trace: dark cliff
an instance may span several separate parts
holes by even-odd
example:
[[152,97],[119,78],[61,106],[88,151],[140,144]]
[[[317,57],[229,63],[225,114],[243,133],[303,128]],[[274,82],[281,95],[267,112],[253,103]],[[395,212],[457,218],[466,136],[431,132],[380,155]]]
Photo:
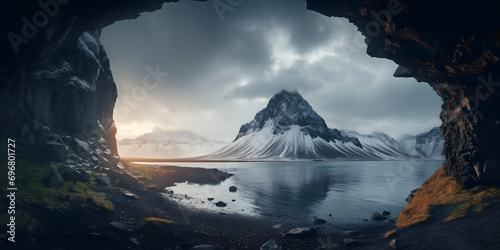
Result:
[[[500,99],[497,91],[500,49],[500,17],[498,13],[500,3],[488,1],[412,1],[308,0],[308,9],[330,16],[345,17],[355,24],[365,36],[369,55],[394,60],[400,67],[395,76],[414,77],[418,80],[427,82],[444,99],[441,132],[446,141],[444,152],[446,157],[444,168],[447,174],[464,184],[471,185],[500,182],[498,151],[500,139]],[[4,3],[1,24],[3,37],[0,64],[1,91],[3,100],[1,137],[19,137],[22,143],[43,147],[50,152],[59,151],[57,159],[64,159],[75,153],[75,138],[88,143],[93,138],[99,141],[99,135],[85,131],[102,131],[105,145],[115,152],[112,112],[116,92],[105,54],[100,45],[85,38],[97,38],[97,32],[85,33],[87,31],[98,30],[118,20],[136,18],[140,12],[156,10],[167,0],[127,1],[108,0],[104,1],[48,0],[43,6],[33,1],[10,1]],[[82,53],[73,54],[82,39],[95,56],[95,60]],[[78,81],[83,78],[88,84],[87,89]],[[44,133],[37,131],[39,121],[42,125]],[[52,70],[59,75],[41,74]],[[65,62],[72,67],[66,71]],[[96,76],[89,80],[88,75]]]
[[443,100],[441,116],[442,121],[441,132],[446,142],[444,152],[446,160],[443,166],[446,173],[463,184],[474,185],[481,183],[498,183],[500,179],[499,151],[500,133],[499,93],[495,90],[500,85],[499,64],[500,48],[500,16],[496,14],[500,7],[500,3],[488,1],[370,1],[336,1],[308,0],[308,8],[328,16],[344,17],[356,25],[361,33],[365,36],[368,47],[367,52],[370,56],[390,59],[400,65],[394,76],[415,78],[419,81],[427,82]]
[[99,40],[99,31],[84,32],[75,42],[61,47],[49,57],[43,59],[28,72],[23,73],[21,81],[2,85],[1,99],[10,101],[0,107],[2,114],[2,137],[15,139],[18,143],[18,152],[30,158],[40,161],[69,161],[93,167],[103,161],[116,161],[116,143],[115,138],[116,128],[113,121],[113,110],[117,95],[117,89],[112,77],[108,58]]

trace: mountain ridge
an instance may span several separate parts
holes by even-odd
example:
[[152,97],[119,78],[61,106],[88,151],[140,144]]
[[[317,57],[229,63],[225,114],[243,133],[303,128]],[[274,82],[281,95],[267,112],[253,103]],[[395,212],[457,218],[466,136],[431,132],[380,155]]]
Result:
[[440,130],[435,128],[428,132],[411,137],[407,137],[401,141],[395,139],[385,133],[376,131],[369,135],[362,135],[355,131],[339,130],[335,128],[329,128],[324,120],[298,92],[282,90],[271,98],[265,108],[256,113],[253,120],[242,125],[235,139],[216,152],[210,154],[204,157],[215,159],[236,159],[240,160],[263,159],[336,159],[359,160],[393,160],[413,158],[420,159],[440,159],[444,141],[437,139],[433,139]]
[[159,127],[154,127],[152,131],[139,136],[133,139],[123,139],[118,141],[118,151],[122,157],[152,158],[170,158],[193,157],[207,154],[223,146],[225,142],[216,141],[210,140],[195,133],[189,130],[183,129],[163,129]]

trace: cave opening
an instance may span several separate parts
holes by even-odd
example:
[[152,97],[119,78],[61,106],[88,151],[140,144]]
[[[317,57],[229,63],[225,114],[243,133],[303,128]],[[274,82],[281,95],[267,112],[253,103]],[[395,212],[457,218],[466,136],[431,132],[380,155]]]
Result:
[[[500,46],[498,6],[491,2],[470,3],[466,1],[335,1],[311,0],[281,5],[279,1],[265,3],[215,0],[207,3],[183,2],[143,16],[122,27],[117,21],[137,18],[140,12],[150,12],[160,8],[165,1],[80,1],[47,0],[35,2],[5,1],[6,15],[0,15],[4,35],[0,68],[2,111],[0,139],[18,144],[17,163],[9,154],[9,176],[13,175],[12,165],[16,165],[16,181],[22,188],[16,191],[19,202],[19,237],[25,237],[20,248],[33,249],[42,244],[74,247],[73,240],[88,235],[83,244],[103,247],[158,246],[166,242],[142,240],[141,229],[134,228],[132,234],[115,234],[110,225],[120,230],[122,214],[126,212],[140,225],[157,223],[170,230],[172,221],[155,218],[142,218],[138,211],[151,211],[148,200],[162,208],[153,210],[160,217],[176,216],[177,221],[185,220],[185,211],[175,211],[150,194],[164,188],[164,184],[141,186],[144,179],[152,180],[165,173],[154,167],[136,175],[117,154],[113,111],[120,130],[119,139],[146,132],[156,125],[166,128],[188,128],[205,135],[234,140],[265,123],[256,118],[253,125],[237,127],[249,121],[274,93],[289,88],[288,96],[297,96],[293,89],[301,93],[330,126],[369,133],[376,128],[395,136],[408,130],[423,132],[424,120],[436,119],[440,100],[431,91],[441,96],[441,131],[433,130],[444,138],[445,163],[427,180],[374,178],[371,185],[362,186],[359,173],[328,175],[323,161],[310,161],[321,168],[300,168],[294,173],[289,166],[281,169],[273,168],[252,180],[257,180],[256,189],[274,190],[277,201],[289,208],[290,193],[302,199],[301,207],[316,207],[317,201],[335,205],[325,191],[351,180],[360,191],[355,195],[340,195],[363,199],[371,205],[388,197],[373,196],[381,186],[396,180],[407,187],[393,186],[400,198],[407,190],[422,185],[408,196],[409,205],[401,212],[396,226],[400,228],[386,235],[414,244],[415,235],[424,237],[415,248],[473,248],[498,245],[498,207],[498,185],[500,178],[499,148],[500,136],[498,82]],[[380,161],[379,169],[391,167],[400,177],[421,175],[422,167],[410,174],[408,165],[396,166]],[[429,218],[435,208],[444,208],[444,221],[431,219],[427,225],[405,228]],[[338,130],[327,130],[358,151],[360,143]],[[219,209],[231,204],[229,195],[223,203],[205,199]],[[262,176],[276,179],[280,185],[267,188]],[[257,248],[270,237],[264,233],[251,247]],[[323,210],[321,217],[307,223],[323,223],[330,214]],[[376,234],[376,244],[387,248],[387,242],[378,239],[382,232],[370,232]],[[241,241],[229,246],[228,240],[218,239],[229,248],[242,247]],[[229,232],[227,239],[246,239],[246,231],[236,237]],[[220,171],[217,176],[222,183],[231,175]],[[386,138],[380,133],[373,133],[364,138]],[[36,220],[47,226],[32,230]],[[0,148],[6,154],[11,144],[3,143]],[[290,185],[301,185],[298,192],[290,191]],[[304,129],[319,138],[322,132]],[[146,19],[165,19],[144,25]],[[427,138],[417,136],[414,142],[426,142]],[[123,221],[126,227],[133,228],[133,221]],[[237,192],[245,194],[245,185],[240,185]],[[237,188],[224,188],[230,196]],[[393,74],[412,79],[389,78]],[[411,99],[428,95],[435,99]],[[277,228],[275,236],[280,238],[284,235]],[[268,193],[258,192],[257,201]],[[283,240],[286,248],[294,241]],[[394,114],[411,122],[395,119]],[[267,118],[270,112],[262,112],[262,117]],[[389,58],[393,63],[375,58]],[[279,128],[278,133],[292,131]],[[202,245],[205,238],[196,237]],[[279,126],[290,125],[280,120]],[[313,120],[301,119],[298,124]],[[249,171],[247,177],[258,172]],[[379,170],[374,176],[383,176]]]
[[[331,128],[354,130],[366,135],[378,130],[396,139],[407,134],[414,135],[428,131],[440,125],[439,114],[442,101],[426,84],[418,83],[412,78],[396,78],[392,76],[397,67],[392,61],[371,57],[366,54],[365,36],[344,18],[328,17],[305,9],[305,3],[299,1],[292,3],[243,3],[234,8],[234,12],[224,12],[224,18],[220,19],[220,13],[211,3],[185,2],[164,5],[162,9],[151,13],[145,13],[136,20],[121,21],[105,28],[101,35],[101,40],[110,58],[111,69],[118,87],[118,98],[115,106],[114,119],[118,128],[117,139],[128,141],[151,131],[155,128],[187,129],[213,141],[229,142],[234,140],[240,126],[252,119],[254,114],[264,107],[271,96],[283,89],[299,91]],[[379,24],[375,22],[370,25],[370,36],[377,36],[374,32],[380,29]],[[398,68],[398,76],[404,76]]]

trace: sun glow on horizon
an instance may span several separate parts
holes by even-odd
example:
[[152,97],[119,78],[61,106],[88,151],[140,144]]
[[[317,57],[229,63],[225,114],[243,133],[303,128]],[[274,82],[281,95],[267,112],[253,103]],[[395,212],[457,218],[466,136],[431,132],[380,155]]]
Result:
[[150,132],[156,127],[160,127],[164,129],[177,129],[177,127],[167,127],[159,126],[156,124],[147,122],[143,123],[130,123],[122,124],[122,125],[117,122],[116,124],[117,130],[116,139],[119,140],[129,138],[127,139],[132,139],[144,134]]

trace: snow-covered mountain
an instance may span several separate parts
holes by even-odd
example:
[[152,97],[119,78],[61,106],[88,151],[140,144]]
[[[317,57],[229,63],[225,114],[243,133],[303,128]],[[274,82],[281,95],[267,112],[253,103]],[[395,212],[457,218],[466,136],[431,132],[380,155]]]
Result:
[[220,148],[227,143],[224,142],[212,141],[187,130],[167,130],[156,127],[151,132],[141,135],[134,139],[124,139],[117,142],[120,156],[125,157],[150,158],[176,158],[193,157],[207,154]]
[[444,160],[444,156],[442,153],[444,146],[444,138],[441,137],[439,133],[439,127],[435,127],[428,132],[416,135],[402,135],[397,140],[382,132],[374,132],[368,135],[363,135],[353,131],[341,130],[342,134],[357,138],[363,146],[366,151],[372,151],[381,153],[381,157],[388,160],[393,159],[397,160],[402,159],[412,159],[435,160]]
[[423,159],[441,159],[440,154],[442,150],[444,141],[439,135],[439,130],[434,129],[430,132],[415,136],[405,136],[399,141],[381,132],[375,132],[369,135],[362,135],[353,131],[344,131],[328,128],[323,118],[317,114],[305,99],[297,92],[282,91],[272,97],[267,106],[256,114],[253,120],[246,124],[242,125],[234,141],[226,145],[218,151],[202,157],[209,159],[255,160],[290,159],[339,159],[362,160],[396,160],[412,158]]
[[443,153],[444,143],[444,138],[440,136],[439,129],[437,126],[428,132],[420,134],[416,136],[406,135],[401,136],[399,139],[400,150],[405,153],[414,158],[440,159],[438,160],[444,159]]

